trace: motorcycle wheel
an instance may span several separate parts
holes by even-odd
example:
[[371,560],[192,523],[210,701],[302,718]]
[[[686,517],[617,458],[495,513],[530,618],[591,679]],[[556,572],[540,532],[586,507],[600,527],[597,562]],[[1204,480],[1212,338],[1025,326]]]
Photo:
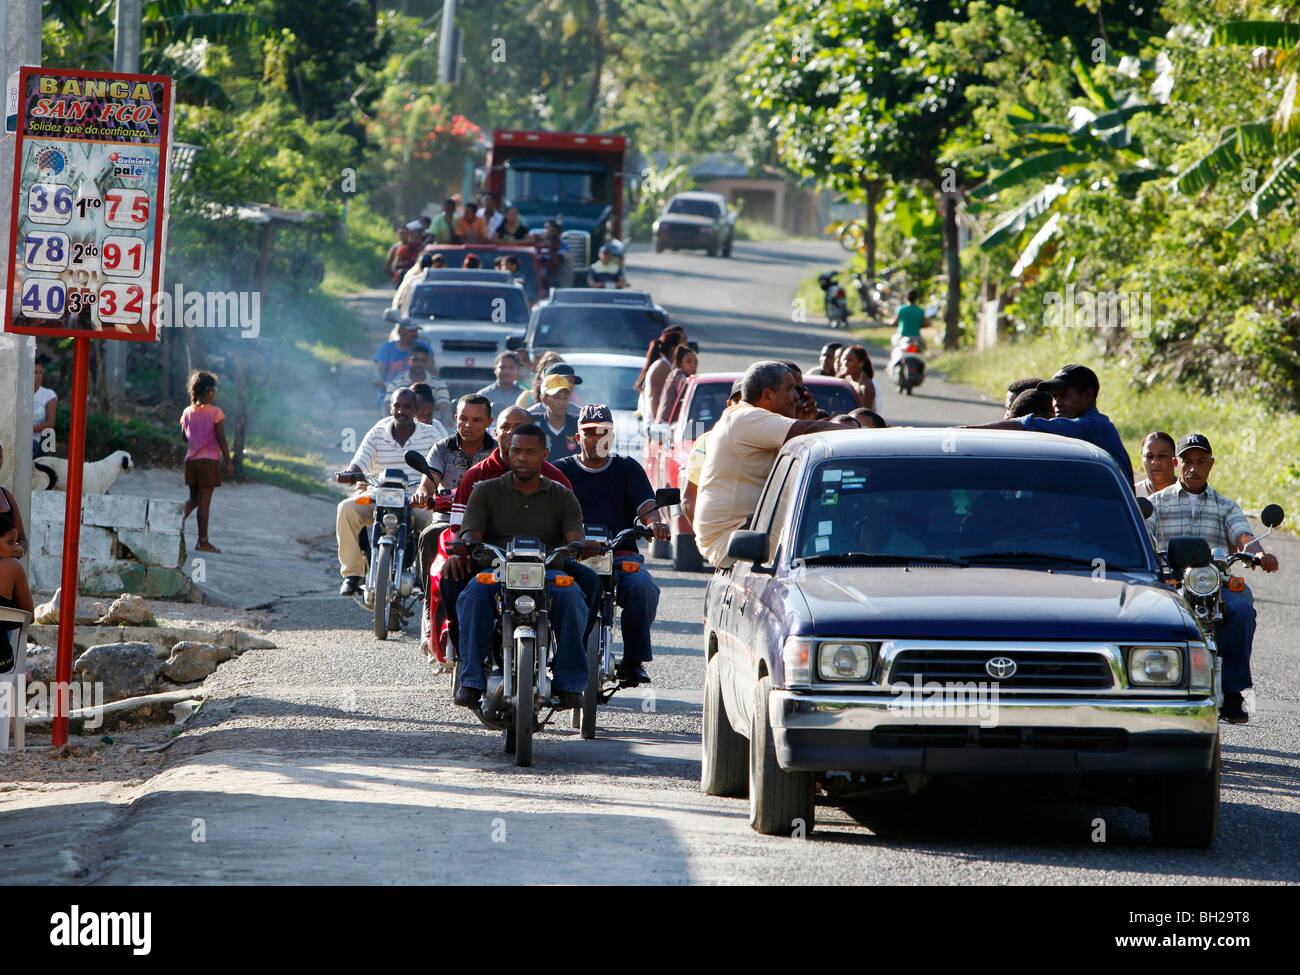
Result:
[[392,552],[390,546],[381,546],[378,554],[375,575],[373,618],[373,628],[375,639],[386,640],[388,632],[389,601],[388,597]]
[[601,685],[602,649],[600,643],[600,635],[603,631],[603,622],[598,619],[587,638],[586,655],[588,673],[579,722],[580,737],[585,740],[595,739],[596,721]]
[[[534,689],[536,649],[534,640],[530,638],[521,638],[518,646],[516,692],[514,727],[515,762],[518,767],[529,767],[532,763],[532,748],[534,724]],[[507,751],[510,744],[507,739]]]

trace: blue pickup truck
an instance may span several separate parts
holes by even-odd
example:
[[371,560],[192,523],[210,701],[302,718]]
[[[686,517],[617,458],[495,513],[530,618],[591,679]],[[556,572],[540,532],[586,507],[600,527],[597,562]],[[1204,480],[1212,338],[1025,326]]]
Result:
[[706,592],[704,633],[707,657],[701,784],[706,794],[750,797],[750,825],[764,834],[803,835],[813,829],[816,791],[845,798],[916,792],[935,778],[1081,776],[1147,812],[1156,843],[1208,847],[1217,835],[1219,792],[1216,667],[1212,647],[1167,578],[1128,484],[1109,455],[1087,443],[1042,434],[948,429],[891,429],[798,437],[782,449],[747,529],[733,533],[728,548],[734,564],[715,573]]

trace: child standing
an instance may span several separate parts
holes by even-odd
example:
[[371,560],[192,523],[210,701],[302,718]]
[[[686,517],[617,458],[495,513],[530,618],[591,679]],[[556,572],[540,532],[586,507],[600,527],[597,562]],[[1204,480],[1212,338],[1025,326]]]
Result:
[[197,551],[220,554],[220,550],[211,545],[208,538],[208,528],[210,505],[214,488],[221,485],[221,460],[224,459],[227,476],[233,476],[234,472],[223,429],[224,412],[213,404],[217,390],[216,377],[206,371],[197,371],[190,379],[191,405],[184,410],[180,420],[180,425],[189,445],[185,460],[185,479],[190,495],[184,510],[184,518],[197,509],[198,515],[198,538]]

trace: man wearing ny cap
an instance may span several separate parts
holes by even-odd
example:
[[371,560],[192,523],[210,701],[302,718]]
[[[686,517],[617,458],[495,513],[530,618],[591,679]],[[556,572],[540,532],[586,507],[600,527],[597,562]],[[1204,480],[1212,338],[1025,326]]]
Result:
[[[594,525],[604,526],[612,537],[639,522],[652,528],[656,539],[668,541],[670,533],[654,507],[654,491],[643,468],[636,460],[613,453],[614,419],[609,405],[589,404],[583,407],[578,420],[580,452],[556,462],[556,467],[566,476],[579,500],[588,531]],[[652,659],[650,632],[657,610],[660,590],[644,566],[635,538],[616,551],[616,602],[622,609],[623,658],[617,666],[621,683],[630,686],[651,683],[643,665]],[[620,567],[632,561],[641,567],[629,572]]]
[[571,366],[561,364],[551,368],[543,379],[541,389],[541,402],[528,409],[534,422],[548,434],[548,457],[553,463],[579,452],[577,417],[569,411],[574,386],[582,381],[580,377],[575,376]]
[[969,427],[975,429],[1008,429],[1050,433],[1087,441],[1104,450],[1116,461],[1130,486],[1134,483],[1132,466],[1121,438],[1113,423],[1097,409],[1096,402],[1099,391],[1099,381],[1094,371],[1080,364],[1068,364],[1049,380],[1039,383],[1036,388],[1052,395],[1054,417],[1044,418],[1032,414]]
[[[1211,444],[1203,434],[1191,433],[1180,438],[1176,446],[1178,480],[1172,485],[1149,496],[1154,511],[1147,522],[1160,550],[1165,551],[1171,538],[1189,536],[1204,538],[1211,548],[1222,548],[1231,553],[1241,550],[1263,555],[1260,566],[1267,572],[1278,571],[1277,556],[1264,553],[1239,505],[1209,487],[1208,478],[1214,463]],[[1239,592],[1223,589],[1224,614],[1219,635],[1224,699],[1219,716],[1233,723],[1245,723],[1249,718],[1243,706],[1242,691],[1251,686],[1250,659],[1256,622],[1252,595],[1248,587]]]

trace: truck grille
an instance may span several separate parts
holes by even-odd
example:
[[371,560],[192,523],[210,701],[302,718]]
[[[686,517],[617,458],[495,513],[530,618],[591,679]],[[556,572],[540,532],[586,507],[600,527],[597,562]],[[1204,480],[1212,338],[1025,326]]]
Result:
[[886,749],[949,748],[1018,749],[1119,752],[1128,748],[1128,732],[1123,729],[1103,728],[1006,727],[892,726],[874,729],[871,734],[871,747]]
[[[914,684],[920,682],[958,683],[975,682],[993,683],[1006,690],[1107,690],[1114,686],[1110,663],[1104,655],[1093,652],[1053,651],[1029,651],[1025,652],[952,648],[903,650],[894,660],[889,675],[890,682]],[[1008,657],[1016,662],[1016,671],[1012,676],[1000,680],[991,676],[985,665],[994,657]]]

